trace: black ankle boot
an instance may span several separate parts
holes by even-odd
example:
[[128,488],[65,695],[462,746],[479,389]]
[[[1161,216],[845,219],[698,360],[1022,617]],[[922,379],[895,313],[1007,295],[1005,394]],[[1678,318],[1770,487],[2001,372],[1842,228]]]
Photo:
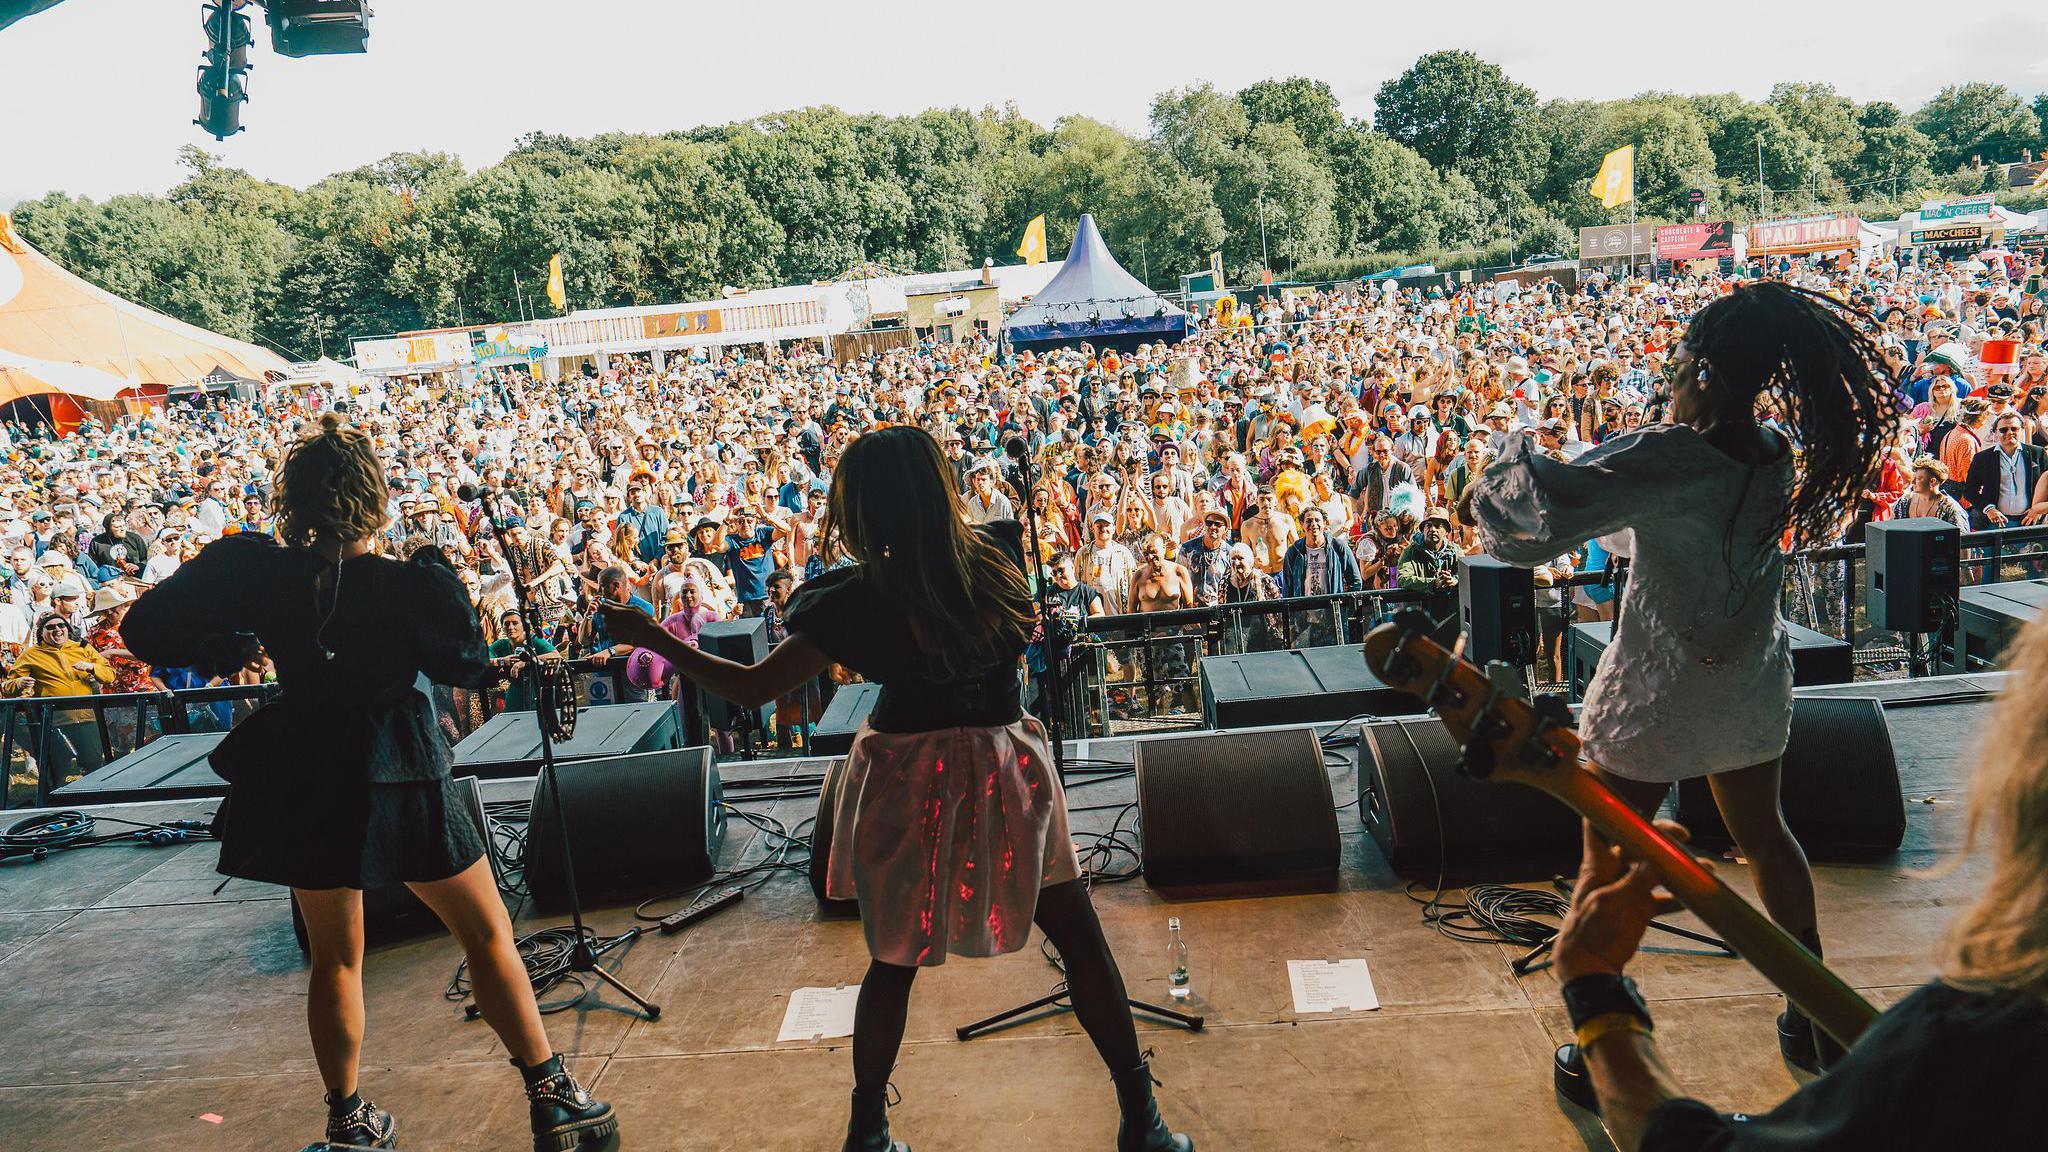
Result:
[[911,1152],[907,1145],[893,1141],[889,1130],[887,1114],[887,1088],[870,1092],[856,1089],[852,1093],[851,1115],[842,1152]]
[[560,1056],[556,1055],[541,1064],[529,1067],[516,1060],[511,1061],[520,1071],[526,1085],[535,1152],[565,1152],[609,1138],[616,1133],[617,1125],[612,1107],[607,1103],[593,1099],[564,1068]]
[[[1845,1052],[1842,1046],[1823,1029],[1818,1027],[1788,999],[1786,1011],[1777,1018],[1777,1032],[1781,1055],[1790,1063],[1806,1071],[1819,1074],[1840,1061]],[[1800,941],[1817,960],[1822,957],[1822,949],[1816,930],[1801,934]]]
[[1596,1115],[1600,1112],[1598,1097],[1592,1086],[1583,1055],[1574,1042],[1558,1046],[1554,1053],[1553,1066],[1553,1081],[1555,1090],[1568,1101]]
[[1134,1068],[1112,1076],[1119,1101],[1121,1116],[1117,1145],[1118,1152],[1193,1152],[1194,1144],[1188,1136],[1170,1132],[1159,1115],[1153,1093],[1154,1084],[1148,1063],[1142,1062]]
[[331,1092],[327,1097],[329,1112],[326,1128],[325,1143],[331,1146],[384,1149],[395,1147],[395,1122],[391,1116],[357,1094],[345,1100],[337,1100]]

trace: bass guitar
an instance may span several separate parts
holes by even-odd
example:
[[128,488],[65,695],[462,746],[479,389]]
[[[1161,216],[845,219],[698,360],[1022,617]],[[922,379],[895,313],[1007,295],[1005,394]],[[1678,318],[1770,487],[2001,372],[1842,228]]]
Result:
[[1809,1017],[1847,1048],[1878,1016],[1875,1008],[1788,934],[1724,884],[1712,870],[1636,812],[1583,766],[1581,745],[1561,698],[1526,699],[1517,674],[1497,679],[1432,639],[1433,623],[1423,612],[1410,610],[1370,632],[1364,643],[1365,662],[1382,682],[1421,697],[1463,747],[1461,770],[1474,779],[1516,782],[1542,790],[1579,813],[1607,840],[1657,869],[1664,886]]

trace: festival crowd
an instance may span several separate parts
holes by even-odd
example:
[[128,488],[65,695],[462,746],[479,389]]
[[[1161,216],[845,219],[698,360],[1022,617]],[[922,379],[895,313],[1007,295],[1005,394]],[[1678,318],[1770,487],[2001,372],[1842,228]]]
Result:
[[[282,454],[311,415],[333,408],[374,436],[390,482],[390,548],[438,545],[461,574],[502,665],[573,656],[616,674],[625,699],[673,693],[675,675],[652,653],[611,642],[593,608],[601,598],[639,603],[687,642],[713,620],[764,616],[773,643],[791,590],[835,564],[821,535],[829,478],[845,444],[876,426],[912,423],[942,442],[972,520],[1023,519],[1029,506],[1057,615],[1077,631],[1085,618],[1385,589],[1454,595],[1460,556],[1476,546],[1458,498],[1513,436],[1561,460],[1660,417],[1659,395],[1673,346],[1690,314],[1728,286],[1720,272],[1651,281],[1593,270],[1574,283],[1503,281],[1417,291],[1384,282],[1283,290],[1212,310],[1185,344],[1010,354],[991,342],[921,343],[836,361],[815,350],[732,350],[717,358],[623,356],[549,382],[521,368],[489,370],[473,381],[392,380],[350,397],[305,391],[255,403],[216,398],[93,424],[64,439],[9,425],[0,470],[0,641],[6,695],[58,697],[200,686],[189,670],[146,667],[126,654],[118,630],[125,603],[218,537],[269,529],[268,499]],[[1975,528],[2048,520],[2048,312],[2039,253],[1959,262],[1801,257],[1742,269],[1830,292],[1865,311],[1899,396],[1896,445],[1841,538],[1858,540],[1863,519],[1933,515]],[[1599,540],[1537,568],[1541,679],[1562,680],[1560,638],[1571,620],[1606,613],[1612,587],[1567,579],[1608,565]],[[1199,638],[1105,658],[1112,679],[1160,684],[1151,706],[1189,705],[1188,662]],[[113,732],[110,750],[89,710],[51,712],[49,744],[69,773],[88,770],[135,743],[137,732]],[[1239,640],[1251,648],[1335,642],[1335,617],[1261,615]],[[777,704],[778,740],[800,746],[832,687],[828,680]],[[445,734],[456,739],[488,708],[530,706],[516,677],[489,699],[453,698]],[[472,487],[499,493],[507,545],[493,537]],[[534,600],[544,631],[529,636],[514,607],[513,580]],[[259,660],[231,680],[259,684],[269,674]],[[1021,439],[1030,472],[1004,449]]]

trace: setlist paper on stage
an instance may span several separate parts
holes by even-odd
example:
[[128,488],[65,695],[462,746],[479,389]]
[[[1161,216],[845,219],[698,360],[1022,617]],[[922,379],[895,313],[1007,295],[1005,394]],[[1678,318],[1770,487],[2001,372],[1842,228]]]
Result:
[[809,1041],[852,1036],[855,1007],[860,985],[836,988],[801,987],[793,991],[776,1042]]
[[1337,960],[1289,960],[1288,969],[1296,1014],[1326,1013],[1345,1010],[1362,1011],[1376,1010],[1380,1007],[1365,959]]

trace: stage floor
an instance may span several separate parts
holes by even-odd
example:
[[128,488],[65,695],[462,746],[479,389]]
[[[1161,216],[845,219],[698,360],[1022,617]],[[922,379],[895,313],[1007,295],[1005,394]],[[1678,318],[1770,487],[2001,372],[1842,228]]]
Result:
[[[1134,997],[1166,1000],[1166,917],[1179,915],[1191,948],[1193,1009],[1209,1018],[1199,1035],[1140,1020],[1167,1118],[1205,1149],[1549,1150],[1607,1146],[1596,1121],[1556,1100],[1549,1083],[1550,1050],[1569,1035],[1549,972],[1516,979],[1507,963],[1519,949],[1451,942],[1431,931],[1347,806],[1342,890],[1322,895],[1169,903],[1138,882],[1099,887],[1096,902]],[[319,1134],[321,1089],[303,1031],[303,971],[281,890],[238,881],[216,895],[213,845],[163,849],[111,846],[0,866],[0,1144],[7,1148],[296,1150]],[[650,934],[623,956],[620,973],[665,1006],[659,1022],[638,1020],[613,995],[548,1019],[550,1033],[592,1088],[618,1105],[624,1149],[835,1149],[841,1140],[850,1070],[846,1041],[776,1043],[792,990],[858,982],[866,964],[858,923],[820,920],[805,879],[783,873],[733,908],[673,938]],[[963,1044],[953,1028],[1046,992],[1056,977],[1035,946],[995,961],[956,961],[920,977],[899,1069],[896,1134],[923,1152],[990,1147],[1070,1150],[1113,1147],[1116,1109],[1105,1073],[1071,1015],[1047,1017]],[[1910,804],[1906,850],[1881,862],[1817,868],[1823,929],[1832,966],[1883,1005],[1930,977],[1932,948],[1946,923],[1982,881],[1978,864],[1929,876],[1961,848],[1972,746],[1991,709],[1981,698],[1895,710],[1889,717]],[[402,1148],[460,1150],[524,1148],[524,1102],[495,1037],[442,996],[459,953],[445,936],[373,948],[367,962],[368,1028],[362,1089],[399,1116]],[[1684,1088],[1726,1109],[1765,1110],[1797,1084],[1772,1040],[1779,998],[1743,963],[1656,939],[1632,970],[1653,1004],[1666,1054]],[[1342,1016],[1296,1016],[1286,960],[1365,957],[1383,1007]],[[1128,779],[1073,789],[1076,833],[1104,827],[1131,797]],[[723,860],[728,867],[761,858],[768,838],[735,820]],[[104,809],[129,818],[203,815],[209,800]],[[793,825],[815,810],[814,800],[746,802]],[[1865,687],[1889,696],[1958,691],[1961,679]],[[610,905],[592,918],[604,932],[627,926],[631,909]],[[727,766],[728,780],[789,771],[786,764]],[[1356,796],[1349,763],[1332,769],[1339,799]],[[1089,755],[1128,759],[1123,741],[1097,741]],[[1722,871],[1747,895],[1747,868],[1731,862]],[[516,781],[488,785],[493,800],[522,794]]]

